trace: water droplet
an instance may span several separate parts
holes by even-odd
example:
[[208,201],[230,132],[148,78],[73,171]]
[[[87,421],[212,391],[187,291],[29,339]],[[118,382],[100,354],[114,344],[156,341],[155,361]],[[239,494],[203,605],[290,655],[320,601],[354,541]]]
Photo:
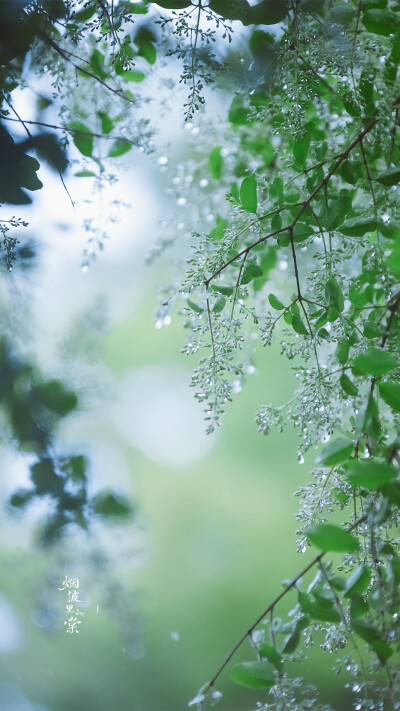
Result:
[[163,321],[163,325],[167,326],[171,324],[171,317],[172,316],[168,315],[164,317]]
[[208,184],[208,180],[206,178],[202,178],[204,179],[201,179],[199,185],[203,188],[207,186]]
[[158,160],[159,165],[163,166],[168,164],[168,158],[165,156],[161,156]]
[[285,260],[281,260],[279,263],[279,268],[281,271],[285,271],[287,269],[288,265],[286,261]]
[[81,267],[81,271],[84,273],[87,273],[89,268],[88,265],[84,265]]
[[161,329],[161,328],[163,324],[162,320],[161,319],[157,319],[155,323],[155,328],[157,329]]
[[297,453],[297,458],[299,463],[302,464],[304,463],[304,457],[302,453],[300,452]]
[[177,199],[177,203],[179,206],[183,206],[185,205],[187,201],[186,198],[182,197],[181,197]]
[[179,640],[179,633],[175,631],[172,631],[171,634],[171,639],[176,642],[180,641]]

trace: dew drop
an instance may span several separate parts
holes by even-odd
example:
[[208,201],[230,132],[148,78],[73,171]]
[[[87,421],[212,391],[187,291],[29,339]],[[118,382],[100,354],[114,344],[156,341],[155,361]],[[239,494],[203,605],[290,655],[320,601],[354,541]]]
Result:
[[300,464],[303,464],[304,462],[304,457],[302,453],[300,452],[298,452],[297,455],[297,459]]
[[177,202],[178,206],[183,206],[185,205],[187,201],[186,198],[182,197],[181,197],[177,199]]

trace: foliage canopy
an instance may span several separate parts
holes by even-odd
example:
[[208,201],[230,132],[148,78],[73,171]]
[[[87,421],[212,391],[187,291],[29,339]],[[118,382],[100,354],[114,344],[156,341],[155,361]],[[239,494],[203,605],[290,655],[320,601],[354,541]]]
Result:
[[[231,680],[262,692],[260,709],[321,708],[315,691],[292,681],[293,666],[319,630],[324,634],[323,650],[334,655],[334,670],[350,681],[356,710],[400,708],[399,629],[400,554],[398,532],[400,497],[399,463],[400,149],[399,117],[400,5],[396,0],[164,0],[160,2],[117,0],[51,0],[1,3],[1,142],[0,203],[23,206],[42,185],[37,174],[42,159],[63,176],[68,168],[68,143],[73,143],[83,160],[75,175],[102,186],[110,181],[110,164],[136,146],[150,153],[153,149],[144,88],[163,55],[179,60],[187,96],[182,110],[187,121],[201,123],[203,107],[214,86],[226,102],[225,119],[212,122],[206,112],[206,136],[186,164],[171,168],[171,203],[192,205],[188,230],[193,234],[173,285],[164,291],[156,318],[163,323],[172,307],[180,309],[188,336],[183,352],[199,358],[192,379],[196,399],[203,404],[208,433],[212,433],[246,375],[254,372],[255,339],[267,346],[279,337],[282,356],[290,361],[299,383],[291,401],[278,407],[260,403],[255,423],[263,434],[292,422],[299,432],[298,460],[302,463],[305,451],[324,443],[310,481],[299,490],[299,552],[314,546],[316,557],[290,581],[241,639],[221,667],[191,702],[204,709],[218,678],[241,643],[250,638],[256,659],[232,666]],[[76,455],[62,462],[53,451],[53,427],[76,406],[76,395],[59,381],[46,381],[10,354],[12,347],[4,340],[1,353],[3,400],[16,444],[38,454],[31,472],[33,490],[15,492],[10,504],[22,507],[35,495],[49,494],[59,502],[50,533],[74,522],[86,527],[89,511],[114,515],[128,514],[130,506],[108,491],[90,503],[86,496],[85,461]],[[24,121],[14,107],[14,94],[28,89],[30,71],[51,76],[51,98],[40,97],[37,121]],[[4,260],[9,270],[17,258],[18,232],[25,223],[16,217],[0,222]],[[91,224],[84,259],[86,265],[102,245],[104,234]],[[177,239],[176,218],[163,224],[158,253]],[[288,620],[274,617],[275,608],[287,593],[296,598]],[[44,112],[53,104],[59,109],[59,125],[47,123]],[[13,122],[23,126],[27,137],[18,142],[13,135]],[[77,488],[73,496],[66,492],[69,478]],[[315,568],[313,581],[302,581]]]

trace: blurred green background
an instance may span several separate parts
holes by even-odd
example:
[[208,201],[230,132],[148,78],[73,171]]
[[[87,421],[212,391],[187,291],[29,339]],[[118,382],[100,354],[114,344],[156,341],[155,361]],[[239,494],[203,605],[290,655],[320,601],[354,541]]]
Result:
[[[80,411],[67,417],[59,432],[59,446],[86,453],[91,460],[91,492],[108,486],[131,498],[135,510],[131,522],[112,524],[96,519],[87,533],[71,531],[52,547],[42,548],[37,531],[47,512],[42,505],[34,505],[25,513],[15,513],[6,505],[10,495],[26,479],[29,456],[2,449],[2,508],[0,534],[0,707],[6,711],[177,711],[185,708],[203,684],[210,679],[239,638],[281,590],[281,580],[294,577],[311,556],[296,553],[294,514],[299,504],[292,494],[305,483],[313,452],[302,466],[297,463],[295,433],[290,429],[264,437],[257,432],[253,416],[262,403],[280,404],[291,396],[295,382],[288,363],[281,360],[278,347],[257,350],[257,370],[229,407],[221,429],[212,437],[205,437],[201,410],[188,386],[195,360],[179,354],[184,339],[179,316],[161,330],[154,327],[155,287],[168,281],[167,259],[150,268],[143,265],[160,214],[155,176],[143,163],[140,177],[133,176],[127,192],[134,196],[132,209],[115,228],[105,254],[86,272],[79,270],[80,256],[85,237],[77,228],[79,216],[69,214],[65,196],[50,176],[29,220],[41,238],[36,266],[29,271],[16,268],[1,298],[15,316],[15,329],[26,331],[25,352],[40,364],[45,373],[65,378],[79,392]],[[229,666],[215,687],[224,694],[217,708],[233,711],[244,711],[268,700],[267,692],[248,691],[229,682]],[[66,593],[58,590],[65,576],[79,579],[83,614],[79,634],[68,634],[64,625]],[[327,673],[331,659],[321,659],[317,636],[306,671],[310,679],[317,678],[328,701],[336,694]],[[254,658],[249,643],[245,643],[233,661]],[[293,593],[276,613],[289,611],[297,602]]]

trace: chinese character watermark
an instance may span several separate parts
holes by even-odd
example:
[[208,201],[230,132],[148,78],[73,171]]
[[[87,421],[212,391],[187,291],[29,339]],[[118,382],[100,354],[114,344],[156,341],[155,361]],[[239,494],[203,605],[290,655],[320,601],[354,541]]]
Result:
[[72,634],[75,632],[79,633],[78,625],[82,622],[78,617],[84,615],[83,611],[79,610],[75,603],[83,601],[79,599],[79,594],[78,590],[79,586],[79,580],[65,577],[62,586],[57,589],[61,591],[67,590],[66,612],[68,616],[64,622],[64,626],[67,626],[66,632]]

